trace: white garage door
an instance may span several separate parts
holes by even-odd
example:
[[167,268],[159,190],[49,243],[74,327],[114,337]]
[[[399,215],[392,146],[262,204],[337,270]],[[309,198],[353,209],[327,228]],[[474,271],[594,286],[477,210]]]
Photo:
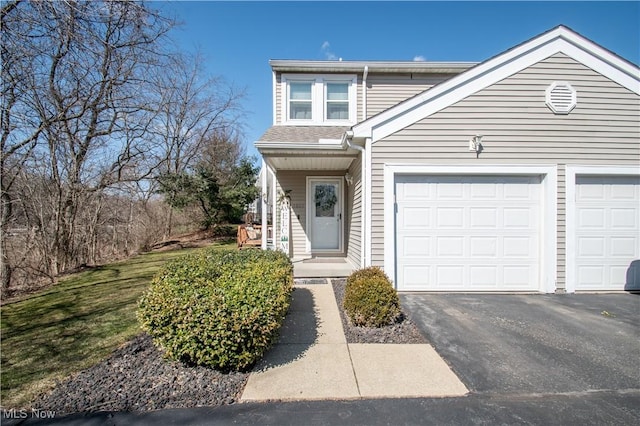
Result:
[[604,177],[576,176],[576,198],[575,202],[576,234],[575,247],[576,253],[575,286],[576,290],[624,290],[629,267],[632,261],[640,258],[640,177]]
[[537,176],[397,176],[396,181],[396,280],[399,290],[410,291],[535,291],[539,290],[541,207],[541,179]]

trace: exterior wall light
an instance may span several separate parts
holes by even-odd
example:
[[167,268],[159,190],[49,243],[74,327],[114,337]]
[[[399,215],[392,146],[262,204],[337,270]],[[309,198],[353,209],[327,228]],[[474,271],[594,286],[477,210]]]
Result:
[[348,186],[351,186],[353,183],[353,177],[350,173],[346,173],[344,177],[345,177],[345,180]]
[[476,135],[469,140],[469,151],[472,151],[477,153],[478,154],[482,151],[483,147],[482,146],[482,140],[483,136],[481,135]]

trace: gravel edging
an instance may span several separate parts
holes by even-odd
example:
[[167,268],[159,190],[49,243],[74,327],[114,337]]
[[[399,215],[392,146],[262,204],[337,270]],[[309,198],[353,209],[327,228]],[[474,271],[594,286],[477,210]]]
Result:
[[181,363],[164,359],[160,350],[154,346],[151,337],[143,333],[134,338],[118,349],[107,359],[58,384],[50,393],[39,396],[33,404],[33,408],[55,411],[57,415],[62,415],[81,412],[110,411],[144,411],[162,409],[234,404],[240,397],[250,373],[237,372],[223,373],[206,367],[188,366]]
[[427,343],[427,341],[413,322],[403,313],[400,322],[387,326],[379,328],[360,327],[352,324],[345,312],[343,308],[343,304],[346,281],[346,279],[330,279],[340,314],[347,343],[373,343],[396,344],[422,344]]

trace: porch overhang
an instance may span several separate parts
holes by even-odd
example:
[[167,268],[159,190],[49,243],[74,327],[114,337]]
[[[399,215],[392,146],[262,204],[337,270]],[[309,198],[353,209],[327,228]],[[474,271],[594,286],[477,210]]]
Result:
[[271,170],[347,170],[360,153],[343,143],[345,133],[348,128],[340,127],[300,129],[300,127],[280,126],[274,126],[266,132],[261,139],[254,144]]

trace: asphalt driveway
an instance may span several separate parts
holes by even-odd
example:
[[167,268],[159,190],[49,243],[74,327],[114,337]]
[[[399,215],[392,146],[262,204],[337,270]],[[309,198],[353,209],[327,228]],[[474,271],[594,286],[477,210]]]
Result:
[[522,395],[572,393],[590,393],[596,391],[637,392],[640,388],[640,295],[618,294],[517,295],[421,294],[407,293],[400,295],[404,309],[472,393]]

